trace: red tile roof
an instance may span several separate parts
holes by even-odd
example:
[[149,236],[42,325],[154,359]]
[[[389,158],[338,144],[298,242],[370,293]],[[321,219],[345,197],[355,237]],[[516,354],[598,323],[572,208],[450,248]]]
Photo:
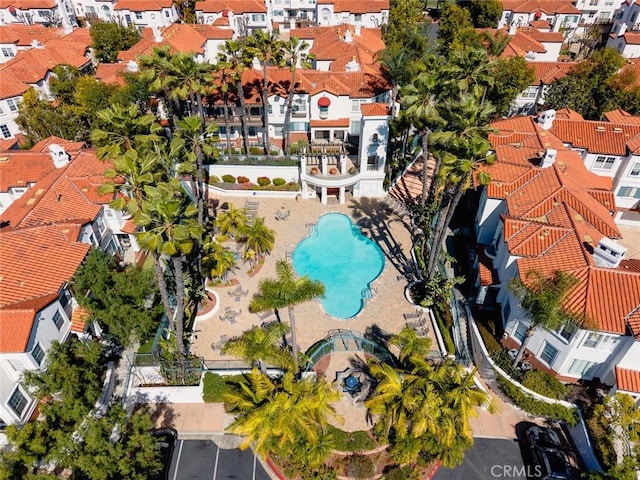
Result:
[[97,189],[108,180],[104,176],[104,171],[109,165],[98,159],[94,152],[84,151],[76,156],[68,166],[52,171],[10,206],[0,217],[0,221],[8,222],[9,228],[15,229],[47,224],[62,223],[83,225],[93,221],[102,208],[101,204],[107,203],[112,199],[112,195],[98,195]]
[[573,6],[573,0],[502,0],[503,8],[504,11],[511,11],[517,13],[534,13],[539,11],[551,15],[557,13],[573,13],[578,15],[582,12]]
[[384,103],[371,103],[369,104],[362,104],[361,109],[363,116],[389,116],[390,114],[389,108],[388,104]]
[[49,40],[60,37],[65,32],[61,29],[56,29],[45,27],[41,25],[6,24],[0,28],[0,43],[6,44],[13,43],[21,47],[30,47],[35,40],[43,44]]
[[617,389],[622,390],[629,392],[640,393],[640,371],[636,370],[629,369],[616,366],[615,370]]
[[576,64],[576,62],[528,62],[528,65],[533,68],[536,81],[536,85],[540,83],[549,84],[561,78],[565,77]]
[[104,83],[125,86],[126,81],[122,74],[127,71],[127,62],[123,62],[121,63],[116,63],[112,64],[104,63],[99,64],[94,75],[96,79]]
[[12,6],[17,9],[23,10],[43,8],[41,9],[49,9],[54,8],[58,5],[55,0],[0,0],[0,8],[4,9]]
[[35,318],[36,312],[34,309],[20,309],[22,310],[12,309],[8,310],[0,309],[0,331],[2,331],[2,335],[0,335],[0,353],[7,353],[24,352],[27,346]]
[[640,33],[632,32],[629,31],[624,33],[623,37],[626,44],[631,45],[639,45],[640,43]]
[[47,153],[39,153],[28,151],[11,151],[9,152],[0,152],[0,191],[4,192],[8,191],[10,187],[24,187],[30,183],[34,183],[40,180],[55,170],[51,156]]
[[91,311],[86,308],[79,306],[73,310],[71,321],[71,331],[77,333],[83,333],[85,329],[87,322],[91,315]]
[[341,119],[318,120],[311,120],[310,123],[311,128],[317,128],[340,127],[349,127],[350,122],[350,118],[339,118]]
[[69,281],[89,250],[90,245],[78,242],[69,242],[54,224],[13,230],[0,229],[0,309],[23,308],[25,300],[39,300],[46,296],[57,295],[63,284]]
[[632,125],[628,125],[616,123],[591,121],[576,121],[556,119],[550,131],[564,142],[569,143],[575,148],[585,148],[591,153],[600,153],[614,155],[627,155],[627,143],[640,134],[640,124]]
[[200,11],[204,13],[220,13],[224,11],[229,11],[235,14],[250,13],[266,13],[267,11],[265,3],[257,0],[207,0],[203,1],[197,1],[195,4],[195,11],[198,12]]
[[160,11],[164,8],[171,8],[172,4],[172,0],[118,0],[115,5],[114,10],[126,10],[139,12],[148,11]]
[[610,111],[603,114],[605,118],[608,122],[615,123],[621,123],[629,125],[640,125],[640,116],[634,116],[625,111],[621,109]]
[[79,141],[73,141],[69,140],[59,137],[55,136],[51,136],[36,143],[30,150],[32,152],[44,152],[49,153],[49,147],[52,145],[58,145],[62,147],[67,153],[76,153],[83,149],[86,145],[85,142]]

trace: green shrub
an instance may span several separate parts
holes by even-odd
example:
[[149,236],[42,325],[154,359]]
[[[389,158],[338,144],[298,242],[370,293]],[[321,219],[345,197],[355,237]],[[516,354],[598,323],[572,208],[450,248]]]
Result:
[[491,356],[505,349],[503,347],[495,337],[483,321],[476,322],[478,329],[486,348]]
[[547,397],[557,399],[564,399],[566,396],[566,386],[556,378],[549,374],[541,370],[532,370],[525,373],[521,383],[527,388]]
[[550,404],[537,399],[526,393],[521,390],[504,377],[496,372],[496,376],[499,384],[504,394],[508,397],[519,407],[531,414],[542,416],[555,420],[563,420],[572,426],[577,423],[577,410],[569,408],[559,404]]
[[375,465],[372,459],[363,455],[355,454],[346,457],[339,462],[342,467],[343,475],[357,479],[370,479],[375,473]]
[[350,452],[375,449],[376,444],[366,431],[346,432],[338,428],[329,425],[328,432],[335,438],[335,449],[341,451]]
[[230,183],[235,184],[236,180],[234,176],[229,174],[226,174],[222,176],[222,179],[224,183]]
[[223,402],[223,395],[230,392],[229,387],[223,376],[209,372],[206,372],[203,381],[203,401],[210,403],[219,403]]
[[249,183],[249,178],[244,176],[238,176],[237,178],[237,182],[238,184],[242,184]]
[[211,177],[210,175],[209,182],[210,184],[214,184],[221,183],[221,179],[217,176],[216,175],[212,175]]
[[262,176],[257,178],[257,183],[262,187],[264,187],[270,184],[271,182],[271,180],[267,177]]
[[279,186],[285,185],[287,182],[282,178],[276,177],[278,178],[274,178],[272,182],[274,186],[278,187]]
[[451,355],[455,354],[455,345],[451,335],[450,331],[445,322],[442,315],[443,311],[437,307],[432,310],[433,312],[439,329],[440,329],[447,353]]
[[417,480],[420,478],[418,472],[414,471],[411,467],[407,466],[403,467],[398,466],[394,466],[385,472],[383,479],[386,480]]
[[249,147],[249,154],[254,155],[259,155],[264,154],[264,150],[262,147],[258,147],[252,146],[254,147]]

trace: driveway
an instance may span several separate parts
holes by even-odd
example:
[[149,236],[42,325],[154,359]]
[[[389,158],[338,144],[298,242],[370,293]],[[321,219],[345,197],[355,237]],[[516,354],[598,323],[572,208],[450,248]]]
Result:
[[440,467],[432,480],[527,480],[527,471],[523,461],[519,445],[516,440],[475,438],[473,448],[466,453],[463,463],[453,470]]
[[178,440],[174,450],[171,468],[169,474],[169,480],[221,480],[226,479],[249,480],[270,480],[269,476],[251,450],[242,451],[237,448],[222,448],[211,440]]

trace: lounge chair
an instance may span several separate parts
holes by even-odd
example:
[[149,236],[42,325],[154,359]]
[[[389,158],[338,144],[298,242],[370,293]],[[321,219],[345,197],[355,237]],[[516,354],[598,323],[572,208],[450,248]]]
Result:
[[404,320],[409,320],[419,318],[421,318],[422,314],[423,313],[404,313],[403,316]]

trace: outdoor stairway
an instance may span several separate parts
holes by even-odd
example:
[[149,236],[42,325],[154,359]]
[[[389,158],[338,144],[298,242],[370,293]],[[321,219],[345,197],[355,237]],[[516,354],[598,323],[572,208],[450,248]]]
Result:
[[[389,198],[397,201],[405,205],[409,205],[418,203],[422,194],[422,187],[423,157],[419,156],[402,174],[396,181],[388,193]],[[427,176],[429,183],[433,177],[435,165],[435,160],[432,156],[427,163]]]

